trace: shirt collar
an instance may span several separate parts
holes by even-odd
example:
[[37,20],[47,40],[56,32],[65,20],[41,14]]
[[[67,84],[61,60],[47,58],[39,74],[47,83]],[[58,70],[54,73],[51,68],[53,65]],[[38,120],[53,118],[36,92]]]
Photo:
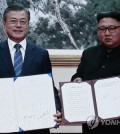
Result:
[[[8,38],[8,42],[10,50],[11,52],[12,50],[13,49],[15,44],[17,44],[17,43]],[[26,49],[27,42],[25,38],[24,40],[23,40],[19,43],[22,47],[25,51]]]

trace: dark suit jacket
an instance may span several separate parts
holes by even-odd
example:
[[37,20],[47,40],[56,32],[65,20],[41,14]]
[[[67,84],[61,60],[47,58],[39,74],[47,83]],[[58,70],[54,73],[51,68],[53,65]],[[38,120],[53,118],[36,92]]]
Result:
[[[106,48],[102,45],[98,45],[100,46],[91,47],[85,50],[84,51],[82,55],[81,61],[77,69],[77,72],[72,76],[71,81],[78,77],[81,77],[83,81],[88,80],[98,79],[103,78],[110,77],[118,75],[120,75],[120,46],[111,50]],[[87,125],[88,124],[83,124],[83,133],[90,134],[96,134],[101,133],[101,134],[105,132],[109,134],[116,134],[120,132],[120,126],[118,125],[106,125],[98,124],[100,125],[93,129],[89,129]],[[119,121],[120,123],[120,120]]]
[[[33,44],[29,42],[27,42],[26,50],[25,55],[22,71],[21,76],[37,75],[38,74],[52,73],[51,65],[49,57],[48,51]],[[15,74],[13,66],[9,49],[7,40],[6,42],[5,40],[4,42],[0,43],[0,78],[4,78],[13,77],[15,76]],[[55,90],[55,96],[56,106],[57,110],[61,111],[60,99],[59,101],[58,93],[56,88],[54,88]],[[43,131],[39,131],[39,133],[41,132]],[[54,112],[53,114],[55,114]]]

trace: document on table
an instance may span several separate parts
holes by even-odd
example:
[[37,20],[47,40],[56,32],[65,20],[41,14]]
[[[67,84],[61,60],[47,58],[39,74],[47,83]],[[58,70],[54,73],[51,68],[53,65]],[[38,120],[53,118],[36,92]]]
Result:
[[90,116],[97,116],[103,119],[107,119],[116,118],[120,116],[120,78],[118,77],[114,77],[112,78],[108,78],[99,80],[95,80],[87,81],[79,83],[64,82],[60,82],[61,94],[62,103],[63,107],[64,122],[67,123],[82,122],[86,122]]
[[55,100],[54,93],[53,84],[51,76],[47,74],[42,74],[44,75],[38,75],[21,77],[17,78],[14,82],[13,78],[6,78],[0,79],[0,110],[0,133],[3,132],[14,132],[30,130],[39,129],[49,128],[54,127],[55,123],[53,115],[54,114],[56,113]]

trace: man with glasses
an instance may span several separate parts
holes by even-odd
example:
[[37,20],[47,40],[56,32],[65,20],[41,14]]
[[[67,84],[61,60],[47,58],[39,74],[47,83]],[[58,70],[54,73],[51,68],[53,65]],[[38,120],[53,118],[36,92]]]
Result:
[[[28,41],[26,37],[28,33],[29,29],[30,14],[29,10],[24,7],[22,6],[24,5],[18,4],[17,3],[12,5],[11,5],[6,8],[3,15],[3,20],[4,28],[8,37],[5,41],[0,43],[0,78],[16,77],[23,76],[52,73],[52,70],[49,56],[48,51],[42,48],[41,48],[34,44]],[[60,101],[58,95],[57,89],[55,88],[54,87],[55,97],[56,107],[57,111],[60,111],[61,109]],[[24,132],[21,132],[27,134],[31,134],[50,133],[49,130],[50,129],[44,129],[42,130],[36,130]],[[60,124],[61,122],[61,113],[59,112],[57,113],[53,113],[55,118],[54,120],[57,124],[56,126]]]
[[[88,48],[89,49],[84,50],[82,55],[81,62],[78,67],[77,70],[77,72],[72,76],[71,81],[78,82],[89,80],[98,79],[110,77],[118,75],[120,75],[120,12],[114,11],[110,11],[112,12],[106,12],[98,13],[97,16],[97,23],[98,21],[97,31],[99,40],[101,43],[101,45],[96,46]],[[109,126],[103,126],[103,125],[99,123],[99,126],[95,128],[90,130],[87,125],[88,124],[83,124],[83,133],[90,133],[94,134],[106,132],[111,133],[116,133],[116,134],[120,131],[120,126],[113,126],[107,125]],[[112,105],[111,108],[112,110]]]

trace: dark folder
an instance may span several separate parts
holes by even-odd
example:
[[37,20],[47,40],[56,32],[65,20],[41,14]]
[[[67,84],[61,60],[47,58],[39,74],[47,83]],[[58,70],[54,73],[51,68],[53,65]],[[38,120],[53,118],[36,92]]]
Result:
[[94,80],[84,81],[80,83],[70,82],[60,82],[61,102],[62,102],[63,112],[63,118],[64,124],[79,123],[83,123],[93,119],[97,117],[99,122],[100,121],[103,120],[118,119],[120,115],[120,80],[119,76],[115,76],[117,77],[106,78],[104,79]]

